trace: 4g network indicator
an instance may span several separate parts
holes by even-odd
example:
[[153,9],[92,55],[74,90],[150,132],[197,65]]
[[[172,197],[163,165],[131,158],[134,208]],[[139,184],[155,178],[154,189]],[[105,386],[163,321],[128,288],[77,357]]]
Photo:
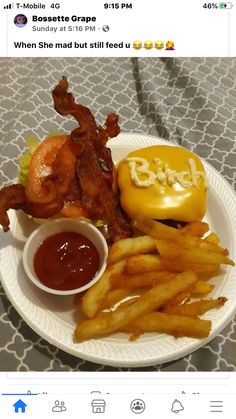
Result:
[[145,3],[141,0],[133,0],[113,2],[101,0],[88,0],[84,2],[76,2],[72,0],[45,0],[40,2],[26,1],[9,2],[9,0],[3,0],[0,9],[1,22],[0,31],[1,40],[0,49],[0,56],[85,56],[158,57],[183,57],[220,56],[225,57],[236,56],[236,45],[233,41],[236,37],[236,27],[233,23],[236,19],[236,6],[233,0],[229,2],[199,2],[199,0],[165,0],[149,0]]

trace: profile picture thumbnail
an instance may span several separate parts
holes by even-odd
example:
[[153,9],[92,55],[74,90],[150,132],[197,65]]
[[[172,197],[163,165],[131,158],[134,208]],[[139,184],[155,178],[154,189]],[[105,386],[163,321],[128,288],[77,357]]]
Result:
[[26,25],[28,20],[27,21],[27,17],[23,14],[19,14],[15,16],[14,20],[14,24],[18,27],[24,27]]

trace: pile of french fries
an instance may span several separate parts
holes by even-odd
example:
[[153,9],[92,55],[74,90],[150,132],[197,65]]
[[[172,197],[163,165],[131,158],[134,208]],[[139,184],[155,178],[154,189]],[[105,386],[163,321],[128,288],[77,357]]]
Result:
[[214,285],[208,280],[217,274],[221,264],[234,265],[233,261],[228,257],[228,251],[219,245],[219,238],[214,232],[205,236],[209,229],[208,223],[200,222],[193,222],[180,229],[173,228],[157,221],[139,217],[134,222],[134,228],[142,235],[118,241],[112,245],[109,251],[108,267],[99,281],[84,294],[82,298],[78,295],[75,302],[81,307],[87,319],[82,321],[77,327],[75,333],[76,339],[80,341],[102,336],[116,332],[128,332],[132,341],[145,332],[153,332],[170,334],[176,337],[184,336],[198,338],[204,338],[209,335],[212,321],[198,318],[208,310],[221,308],[228,301],[224,296],[216,299],[205,297],[213,290]]

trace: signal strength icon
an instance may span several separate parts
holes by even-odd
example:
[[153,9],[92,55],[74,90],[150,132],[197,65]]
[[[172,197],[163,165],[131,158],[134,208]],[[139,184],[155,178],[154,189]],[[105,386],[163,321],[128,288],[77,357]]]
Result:
[[13,9],[13,5],[14,7],[13,3],[11,4],[6,5],[5,4],[4,9]]

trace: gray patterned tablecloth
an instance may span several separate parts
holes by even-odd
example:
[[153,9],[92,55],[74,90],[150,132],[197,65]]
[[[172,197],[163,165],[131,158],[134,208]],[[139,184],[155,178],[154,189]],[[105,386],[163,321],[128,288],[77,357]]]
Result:
[[[101,124],[109,111],[116,111],[120,116],[121,129],[125,132],[138,132],[157,135],[165,139],[176,142],[196,152],[214,166],[228,181],[235,188],[236,180],[236,60],[232,59],[117,59],[110,58],[102,59],[56,58],[28,59],[0,59],[0,185],[5,185],[17,175],[18,156],[25,147],[24,137],[27,132],[32,131],[42,139],[51,131],[64,130],[70,132],[76,123],[70,118],[62,118],[53,110],[50,92],[52,88],[62,75],[68,75],[73,94],[82,103],[89,106]],[[113,370],[113,368],[94,364],[76,358],[50,345],[30,329],[19,316],[6,297],[4,290],[0,286],[0,370],[39,371],[66,370]],[[232,321],[211,343],[182,359],[171,363],[143,369],[145,370],[186,371],[205,370],[236,370],[236,322]],[[4,235],[0,232],[0,242],[4,242]]]

